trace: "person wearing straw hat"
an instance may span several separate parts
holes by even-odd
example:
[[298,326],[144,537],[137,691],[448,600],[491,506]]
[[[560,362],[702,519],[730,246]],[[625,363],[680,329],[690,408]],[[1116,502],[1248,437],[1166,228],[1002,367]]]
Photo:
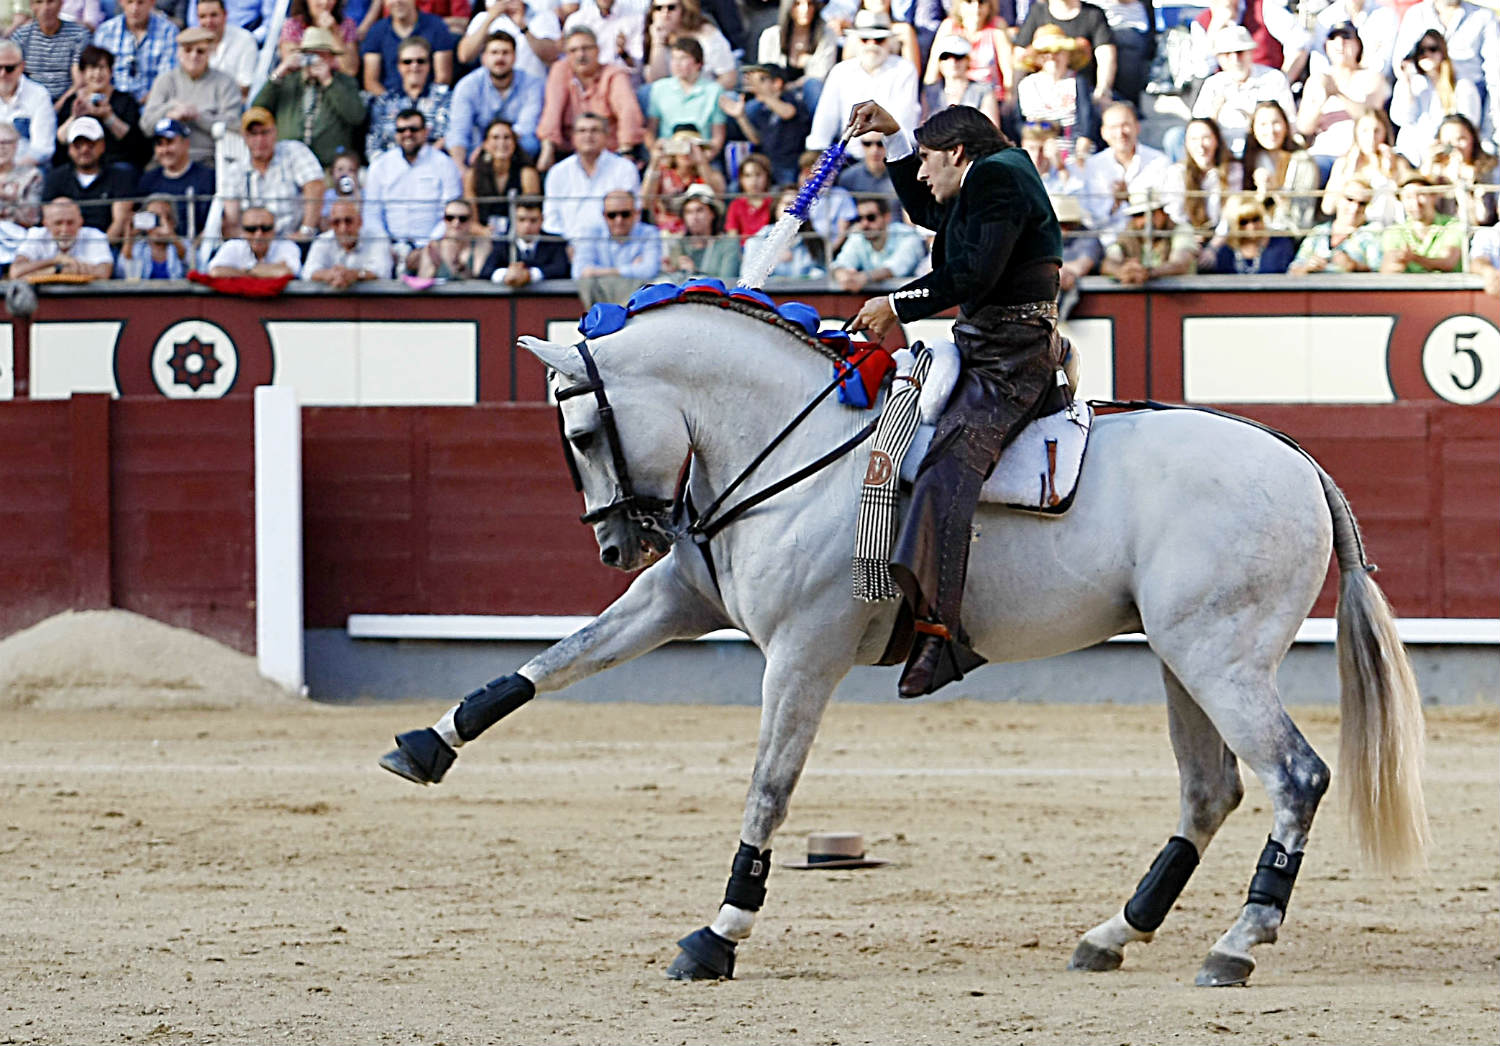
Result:
[[1062,138],[1070,144],[1077,142],[1084,156],[1100,144],[1098,107],[1094,104],[1091,83],[1080,73],[1087,63],[1087,52],[1055,25],[1047,24],[1039,28],[1033,38],[1032,47],[1039,68],[1022,79],[1017,87],[1017,105],[1023,119],[1029,123],[1050,123],[1059,128]]
[[336,60],[345,47],[334,33],[315,25],[304,32],[298,51],[284,58],[254,98],[252,105],[269,110],[275,115],[278,136],[285,140],[301,141],[310,148],[324,167],[331,166],[340,149],[358,151],[363,144],[361,132],[367,116],[356,79],[337,69]]
[[1138,286],[1160,277],[1192,274],[1195,270],[1198,250],[1196,238],[1190,226],[1174,224],[1167,212],[1165,197],[1154,189],[1131,193],[1122,209],[1127,225],[1105,249],[1099,272],[1127,286]]
[[1212,44],[1221,69],[1205,81],[1193,106],[1192,117],[1209,117],[1216,121],[1227,144],[1237,156],[1243,152],[1253,112],[1261,101],[1277,101],[1286,114],[1296,113],[1296,107],[1287,78],[1279,69],[1254,64],[1252,54],[1257,46],[1249,30],[1241,25],[1231,25],[1218,32]]
[[963,366],[914,483],[912,502],[892,556],[891,573],[902,592],[917,635],[898,689],[903,698],[928,694],[985,662],[970,646],[960,617],[972,523],[981,487],[1003,450],[1026,422],[1039,415],[1053,388],[1062,352],[1056,326],[1063,238],[1050,201],[1030,158],[976,108],[956,106],[935,114],[911,135],[880,105],[870,100],[853,108],[849,132],[886,134],[889,171],[904,209],[915,223],[936,230],[931,272],[891,294],[867,300],[850,324],[879,341],[896,321],[909,322],[960,307],[953,333]]
[[215,145],[211,129],[217,123],[233,124],[241,115],[244,105],[239,86],[230,75],[211,68],[210,59],[214,45],[213,34],[205,28],[194,27],[182,31],[177,36],[178,66],[163,71],[153,84],[142,107],[139,125],[143,133],[152,135],[157,124],[163,120],[174,120],[188,126],[190,151],[193,160],[204,163],[212,162]]

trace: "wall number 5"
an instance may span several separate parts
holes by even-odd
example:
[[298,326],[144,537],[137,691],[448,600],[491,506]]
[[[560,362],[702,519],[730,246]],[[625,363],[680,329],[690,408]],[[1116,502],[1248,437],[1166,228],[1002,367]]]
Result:
[[1475,316],[1453,316],[1437,324],[1428,335],[1423,346],[1422,363],[1425,379],[1435,394],[1450,402],[1468,405],[1479,404],[1500,393],[1500,331],[1488,320]]

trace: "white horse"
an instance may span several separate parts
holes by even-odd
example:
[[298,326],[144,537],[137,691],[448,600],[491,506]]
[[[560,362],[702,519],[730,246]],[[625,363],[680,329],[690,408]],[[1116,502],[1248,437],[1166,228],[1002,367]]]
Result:
[[[1342,729],[1340,771],[1353,825],[1367,855],[1385,869],[1421,863],[1428,829],[1419,778],[1423,728],[1418,693],[1388,607],[1365,564],[1355,519],[1333,481],[1309,457],[1251,424],[1188,409],[1100,416],[1075,502],[1064,516],[1048,517],[980,505],[963,613],[974,647],[993,663],[1041,658],[1085,648],[1122,633],[1143,632],[1163,666],[1170,734],[1180,773],[1180,817],[1174,834],[1124,907],[1085,934],[1068,963],[1074,969],[1113,970],[1130,942],[1150,940],[1213,836],[1243,795],[1236,759],[1253,769],[1272,803],[1271,833],[1238,916],[1207,954],[1198,984],[1243,984],[1253,968],[1252,947],[1275,940],[1328,771],[1285,712],[1276,689],[1276,670],[1320,590],[1332,549],[1342,572],[1338,617]],[[891,632],[896,604],[856,602],[851,595],[850,565],[858,500],[868,455],[855,451],[752,508],[711,538],[708,556],[680,531],[667,534],[666,513],[689,455],[687,498],[699,511],[712,504],[832,377],[831,363],[800,339],[758,318],[708,304],[686,302],[636,316],[620,331],[576,347],[523,337],[520,343],[553,371],[563,422],[604,564],[641,573],[627,592],[588,625],[452,708],[433,729],[405,733],[381,765],[416,782],[434,783],[448,770],[457,748],[540,691],[553,691],[665,644],[729,626],[743,630],[766,657],[758,748],[728,890],[712,924],[686,937],[668,975],[685,979],[727,977],[764,897],[771,837],[781,825],[832,691],[851,666],[878,661]],[[811,462],[858,433],[871,416],[826,399],[747,478],[724,507]]]

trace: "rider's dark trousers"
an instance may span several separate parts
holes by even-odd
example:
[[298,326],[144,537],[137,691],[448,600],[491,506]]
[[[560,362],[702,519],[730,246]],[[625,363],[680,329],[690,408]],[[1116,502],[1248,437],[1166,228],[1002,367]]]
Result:
[[911,504],[892,558],[891,572],[917,619],[938,621],[949,628],[956,644],[958,664],[965,669],[984,662],[969,650],[960,615],[974,516],[982,487],[1004,449],[1028,422],[1037,416],[1056,379],[1056,336],[1051,322],[987,322],[984,309],[975,317],[961,317],[953,329],[964,366],[915,479]]

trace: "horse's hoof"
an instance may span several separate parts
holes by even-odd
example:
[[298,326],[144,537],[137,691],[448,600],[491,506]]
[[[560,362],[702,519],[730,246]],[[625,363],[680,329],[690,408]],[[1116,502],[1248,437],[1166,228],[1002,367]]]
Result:
[[1248,956],[1238,956],[1220,952],[1210,952],[1196,976],[1195,985],[1202,987],[1244,986],[1255,966],[1254,960]]
[[704,927],[678,941],[681,951],[665,973],[668,978],[681,981],[733,979],[736,944],[714,933],[710,928]]
[[1117,970],[1123,962],[1123,952],[1099,947],[1085,940],[1081,940],[1077,946],[1067,965],[1067,969],[1071,971],[1102,972]]
[[397,748],[383,756],[378,762],[381,767],[412,782],[425,785],[439,783],[456,758],[456,752],[432,728],[402,733],[396,737]]

